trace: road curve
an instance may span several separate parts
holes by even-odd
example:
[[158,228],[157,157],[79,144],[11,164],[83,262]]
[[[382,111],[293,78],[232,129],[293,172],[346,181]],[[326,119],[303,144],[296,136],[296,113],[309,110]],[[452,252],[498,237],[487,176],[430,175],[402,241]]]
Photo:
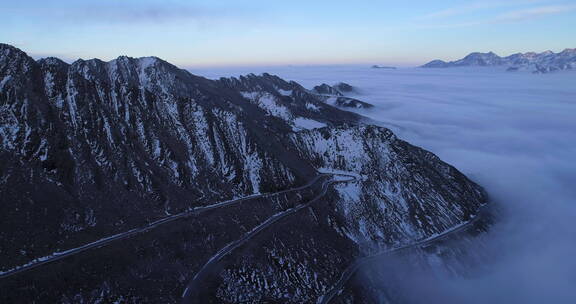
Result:
[[475,223],[485,216],[486,212],[486,205],[483,205],[476,216],[469,221],[463,224],[450,229],[436,236],[425,239],[412,244],[407,245],[394,248],[369,256],[358,259],[346,268],[335,285],[324,295],[319,297],[316,304],[327,304],[335,296],[340,293],[344,285],[359,268],[373,261],[385,256],[405,250],[413,249],[413,248],[426,246],[449,237],[456,233],[460,232],[471,227]]
[[260,232],[273,224],[277,221],[308,207],[326,194],[328,188],[331,184],[338,183],[355,181],[357,178],[352,175],[338,173],[328,174],[329,175],[337,175],[349,177],[349,179],[343,180],[330,180],[326,181],[322,184],[322,188],[319,194],[306,203],[276,214],[266,220],[249,232],[247,233],[241,238],[230,243],[224,247],[208,260],[208,262],[197,272],[184,291],[182,295],[183,303],[197,303],[194,301],[201,289],[201,283],[204,281],[202,277],[209,273],[216,266],[216,262],[220,261],[225,256],[235,249],[241,246]]
[[0,280],[41,266],[50,263],[72,256],[91,249],[103,247],[116,241],[129,238],[137,234],[146,232],[161,225],[183,218],[199,214],[208,211],[229,206],[246,200],[274,196],[285,193],[302,190],[306,188],[310,187],[323,177],[329,176],[333,174],[319,174],[306,184],[302,186],[273,193],[254,195],[238,199],[226,201],[206,206],[193,208],[178,214],[172,215],[153,222],[143,227],[134,229],[108,237],[96,241],[85,245],[64,251],[54,253],[50,256],[45,257],[34,260],[24,265],[13,268],[4,272],[0,271]]

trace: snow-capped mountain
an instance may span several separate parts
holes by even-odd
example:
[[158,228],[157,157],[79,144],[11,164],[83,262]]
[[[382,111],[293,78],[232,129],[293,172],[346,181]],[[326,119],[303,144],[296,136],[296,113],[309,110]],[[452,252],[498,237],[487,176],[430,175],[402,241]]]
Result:
[[565,49],[564,51],[557,53],[550,51],[539,53],[530,52],[526,53],[518,53],[505,57],[501,57],[492,52],[486,53],[472,53],[462,59],[455,61],[447,62],[440,60],[435,60],[421,66],[425,68],[443,68],[469,66],[503,66],[508,67],[508,71],[527,70],[536,73],[544,73],[561,70],[567,70],[576,69],[576,49]]
[[[343,270],[367,250],[393,248],[444,233],[472,219],[487,199],[481,188],[435,155],[396,138],[389,129],[363,124],[363,117],[332,106],[330,100],[348,97],[303,89],[301,85],[267,74],[209,80],[192,74],[155,57],[138,58],[120,57],[112,61],[82,60],[69,64],[53,57],[36,61],[15,47],[0,43],[0,211],[0,276],[20,267],[34,268],[0,280],[0,303],[29,302],[90,303],[94,302],[173,303],[186,299],[189,288],[203,291],[192,300],[203,303],[259,303],[264,302],[311,303],[323,295],[339,278]],[[111,240],[121,235],[120,241],[106,243],[45,265],[36,265],[92,243]],[[329,186],[327,180],[342,172],[355,178]],[[203,274],[202,286],[194,286],[194,277]]]

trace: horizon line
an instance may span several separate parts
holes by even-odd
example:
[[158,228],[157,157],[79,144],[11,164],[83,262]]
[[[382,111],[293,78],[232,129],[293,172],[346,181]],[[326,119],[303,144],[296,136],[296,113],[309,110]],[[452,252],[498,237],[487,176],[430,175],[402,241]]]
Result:
[[224,68],[229,67],[233,68],[252,67],[288,67],[292,66],[296,67],[309,66],[351,66],[366,65],[371,66],[375,65],[388,66],[392,66],[402,68],[418,67],[433,60],[439,60],[448,61],[461,59],[470,54],[475,53],[494,53],[500,57],[506,57],[514,54],[523,53],[541,53],[551,51],[557,54],[563,51],[575,48],[565,47],[558,51],[547,49],[543,51],[521,51],[511,52],[507,55],[500,55],[496,52],[492,51],[474,51],[463,54],[465,55],[451,56],[447,56],[442,59],[439,56],[433,59],[424,59],[420,60],[412,59],[400,59],[396,60],[384,59],[380,59],[336,60],[327,61],[301,60],[287,61],[283,60],[273,61],[258,61],[248,60],[241,62],[223,62],[219,61],[197,62],[189,62],[188,60],[166,59],[163,57],[155,55],[141,56],[134,56],[123,54],[110,58],[106,56],[102,59],[98,57],[89,58],[85,59],[80,56],[68,56],[64,54],[56,54],[32,52],[28,52],[24,50],[17,44],[5,43],[8,45],[18,48],[37,61],[44,58],[55,57],[69,64],[71,64],[79,60],[90,60],[95,59],[107,62],[111,61],[123,56],[134,58],[156,57],[184,69],[197,68]]

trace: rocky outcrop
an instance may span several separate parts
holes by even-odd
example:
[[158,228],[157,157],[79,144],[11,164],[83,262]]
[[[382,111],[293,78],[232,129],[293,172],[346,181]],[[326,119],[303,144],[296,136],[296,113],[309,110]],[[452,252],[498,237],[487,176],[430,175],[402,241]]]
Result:
[[369,109],[374,107],[373,105],[359,100],[354,98],[346,97],[335,97],[333,98],[329,98],[325,101],[329,104],[342,108],[348,108],[365,109]]
[[345,83],[339,83],[332,87],[326,84],[314,87],[312,92],[317,94],[317,98],[330,105],[342,108],[368,109],[374,107],[373,105],[359,100],[354,98],[349,97],[345,97],[343,93],[353,93],[357,90],[350,85]]
[[322,84],[314,87],[313,90],[315,93],[322,95],[326,95],[343,96],[343,95],[340,91],[333,87],[327,84]]
[[[347,172],[355,172],[362,177],[356,182],[336,187],[340,198],[336,210],[340,218],[338,222],[344,223],[340,228],[353,240],[360,245],[368,243],[395,245],[413,242],[442,232],[458,224],[469,220],[484,201],[484,195],[481,188],[469,182],[467,178],[451,166],[441,161],[433,154],[400,140],[388,129],[372,126],[341,126],[336,128],[312,130],[293,134],[292,138],[301,156],[312,161],[314,166],[320,168],[330,168]],[[456,202],[460,200],[468,202],[462,205]]]
[[341,82],[340,82],[336,84],[332,87],[334,88],[340,92],[345,93],[352,93],[356,91],[356,88],[351,85],[347,83]]

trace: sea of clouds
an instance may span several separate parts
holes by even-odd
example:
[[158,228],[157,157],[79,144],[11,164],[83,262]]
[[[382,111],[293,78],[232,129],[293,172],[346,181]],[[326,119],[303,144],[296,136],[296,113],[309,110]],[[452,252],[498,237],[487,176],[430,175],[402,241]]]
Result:
[[299,66],[222,69],[191,69],[192,73],[211,78],[237,76],[242,74],[267,72],[297,82],[308,88],[323,83],[332,84],[343,81],[359,89],[353,97],[374,104],[375,108],[360,113],[392,129],[399,137],[433,152],[463,172],[486,189],[492,200],[502,208],[504,214],[485,239],[484,249],[499,257],[489,265],[484,265],[482,274],[465,279],[443,278],[425,284],[412,284],[405,288],[411,288],[414,294],[427,294],[419,303],[576,303],[576,72],[564,72],[541,75],[526,73],[511,73],[493,68],[420,69],[412,68],[394,70],[372,69],[366,66]]

